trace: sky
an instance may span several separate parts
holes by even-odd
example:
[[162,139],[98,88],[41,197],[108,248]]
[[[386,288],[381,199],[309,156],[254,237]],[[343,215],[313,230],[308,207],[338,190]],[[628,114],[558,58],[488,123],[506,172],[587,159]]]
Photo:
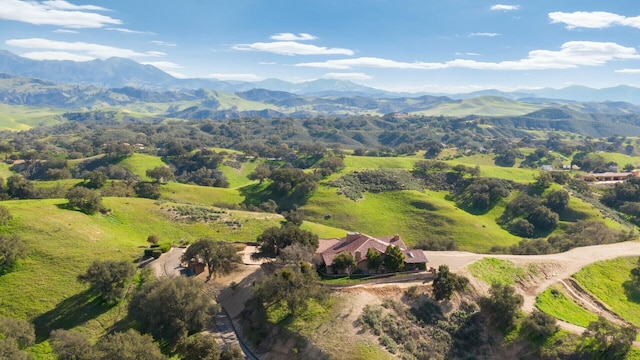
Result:
[[0,48],[28,58],[79,61],[123,57],[155,66],[177,77],[213,78],[223,80],[258,81],[273,78],[296,82],[324,79],[339,79],[390,91],[460,93],[486,89],[510,90],[581,85],[599,88],[621,85],[640,86],[640,0],[519,0],[515,1],[455,0],[176,0],[0,0]]

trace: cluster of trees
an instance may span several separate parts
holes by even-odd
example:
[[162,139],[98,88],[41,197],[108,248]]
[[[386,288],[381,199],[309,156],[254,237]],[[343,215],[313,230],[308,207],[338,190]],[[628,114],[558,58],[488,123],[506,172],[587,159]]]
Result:
[[257,258],[275,258],[281,255],[285,248],[289,247],[296,244],[308,249],[313,253],[318,246],[318,236],[310,231],[304,230],[293,224],[287,223],[279,227],[271,227],[266,229],[263,233],[258,236],[256,240],[259,244],[256,253],[251,256]]
[[558,224],[560,218],[558,214],[564,211],[567,207],[569,203],[570,197],[569,193],[564,190],[559,189],[557,190],[551,190],[544,199],[523,193],[508,203],[500,219],[501,224],[503,224],[508,231],[518,236],[529,238],[552,231]]
[[23,351],[26,348],[34,344],[36,339],[35,332],[33,325],[26,321],[7,317],[0,317],[0,358],[4,359],[19,360],[23,360],[31,359],[30,355]]
[[218,168],[224,160],[224,154],[219,153],[205,148],[189,153],[180,143],[171,143],[169,148],[166,151],[163,160],[174,168],[175,179],[180,182],[195,184],[203,186],[223,187],[224,188],[229,186],[228,179]]
[[[178,277],[155,280],[144,274],[140,275],[138,284],[134,283],[135,267],[128,261],[95,260],[84,273],[78,276],[78,281],[89,284],[89,290],[109,306],[121,301],[130,290],[135,290],[127,306],[128,319],[134,321],[137,329],[141,331],[142,335],[135,330],[107,335],[92,346],[84,335],[63,330],[56,330],[51,335],[51,344],[60,359],[166,359],[154,341],[163,344],[163,352],[179,355],[183,359],[244,359],[242,352],[237,348],[229,348],[222,351],[212,337],[198,334],[210,323],[213,314],[218,311],[218,307],[207,294],[203,283],[191,278]],[[202,239],[195,242],[185,253],[185,257],[199,259],[207,264],[211,275],[230,273],[241,260],[232,244],[206,239]],[[155,237],[150,237],[150,242],[157,241]]]
[[640,217],[640,178],[633,177],[625,181],[617,184],[611,189],[604,194],[601,198],[602,203],[627,215],[632,220],[637,222]]

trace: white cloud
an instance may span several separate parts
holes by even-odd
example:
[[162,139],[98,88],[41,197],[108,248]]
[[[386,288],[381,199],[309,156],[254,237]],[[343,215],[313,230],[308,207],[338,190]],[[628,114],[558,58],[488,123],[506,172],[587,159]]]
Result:
[[470,33],[469,36],[472,37],[494,37],[502,35],[498,33],[486,32],[477,32],[475,33]]
[[276,65],[276,62],[258,62],[258,64],[263,65]]
[[53,9],[66,10],[79,10],[100,11],[108,11],[108,9],[99,6],[89,5],[78,5],[72,4],[67,1],[61,0],[49,0],[45,1],[42,1],[42,4],[49,7]]
[[22,48],[35,49],[40,49],[58,52],[63,51],[81,53],[77,56],[83,56],[97,58],[122,57],[127,58],[154,57],[158,57],[166,55],[165,53],[153,51],[143,52],[139,52],[124,48],[120,48],[104,45],[81,42],[69,42],[57,41],[40,38],[30,38],[28,39],[11,39],[4,42],[8,45]]
[[160,46],[173,47],[177,46],[177,44],[163,41],[159,41],[155,40],[157,41],[151,41],[152,44]]
[[640,74],[640,69],[636,68],[630,68],[626,69],[623,69],[615,70],[616,73],[635,74]]
[[178,64],[172,62],[166,61],[159,61],[155,62],[142,62],[141,64],[147,65],[151,65],[165,71],[168,70],[183,69],[184,67]]
[[321,77],[329,79],[346,80],[365,80],[374,79],[372,78],[374,77],[364,73],[328,73],[324,75]]
[[599,11],[591,12],[576,11],[571,13],[559,12],[552,12],[548,14],[551,23],[561,23],[566,24],[566,29],[585,28],[589,28],[594,29],[605,28],[613,26],[628,26],[636,28],[640,28],[640,16],[632,17],[628,17],[608,12],[603,12]]
[[216,74],[209,74],[207,77],[216,79],[221,80],[229,80],[250,81],[260,81],[265,79],[255,74],[226,74],[218,73]]
[[77,62],[94,60],[96,58],[90,56],[78,54],[71,53],[62,51],[46,51],[44,52],[32,52],[21,54],[22,57],[24,57],[36,60],[66,60],[77,61]]
[[75,34],[79,32],[77,31],[65,29],[57,29],[53,31],[56,33],[66,33]]
[[639,55],[634,48],[622,46],[616,43],[606,42],[570,41],[562,45],[560,50],[556,51],[550,50],[531,50],[526,58],[513,61],[489,62],[481,62],[473,60],[456,59],[445,62],[414,62],[410,63],[378,58],[365,57],[348,59],[330,60],[323,62],[300,63],[295,66],[346,70],[356,68],[384,68],[428,70],[454,68],[464,68],[482,70],[533,70],[566,69],[582,66],[599,66],[613,60],[640,59]]
[[521,7],[518,5],[508,5],[500,4],[496,4],[492,6],[491,7],[490,9],[494,11],[512,11],[517,10]]
[[97,6],[87,5],[79,6],[71,4],[66,1],[58,0],[39,2],[33,1],[11,0],[2,0],[2,6],[0,6],[0,19],[18,21],[38,25],[52,25],[70,28],[99,28],[109,25],[120,25],[123,21],[111,17],[88,11],[102,11],[107,9]]
[[251,51],[249,50],[269,52],[284,55],[346,55],[350,56],[355,53],[350,49],[321,47],[313,45],[300,43],[292,41],[278,41],[276,42],[268,42],[270,43],[259,42],[251,44],[239,44],[232,46],[232,49],[236,50]]
[[301,33],[297,35],[292,33],[280,33],[273,35],[270,37],[272,40],[283,41],[306,41],[313,40],[317,39],[317,37],[313,35],[306,33]]
[[146,31],[141,31],[133,30],[125,28],[106,28],[106,30],[113,31],[115,31],[127,34],[138,34],[151,35],[155,35],[155,33]]
[[408,69],[426,69],[423,65],[425,63],[412,63],[400,62],[392,60],[372,57],[362,57],[358,58],[348,59],[331,60],[320,62],[299,63],[294,66],[303,67],[310,67],[345,70],[360,67],[371,68],[385,68]]
[[147,65],[151,65],[177,78],[187,78],[187,75],[174,71],[180,69],[184,69],[184,67],[178,64],[172,62],[166,61],[158,61],[156,62],[142,62],[142,64]]

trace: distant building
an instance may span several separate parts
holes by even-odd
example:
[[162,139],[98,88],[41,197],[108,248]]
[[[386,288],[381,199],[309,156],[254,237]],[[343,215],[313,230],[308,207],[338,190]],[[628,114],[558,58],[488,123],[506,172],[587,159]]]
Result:
[[583,176],[583,180],[591,182],[622,182],[632,177],[640,177],[640,170],[635,170],[631,172],[614,172],[594,173],[590,173]]
[[540,170],[545,171],[553,171],[554,169],[552,165],[542,165],[540,168]]

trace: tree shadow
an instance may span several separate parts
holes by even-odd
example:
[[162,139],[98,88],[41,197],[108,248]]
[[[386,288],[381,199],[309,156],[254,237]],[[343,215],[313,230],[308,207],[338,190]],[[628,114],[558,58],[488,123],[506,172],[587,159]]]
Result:
[[77,209],[67,202],[65,203],[55,204],[56,207],[62,210],[67,210],[80,211]]
[[436,206],[429,202],[425,201],[416,201],[418,200],[410,202],[410,205],[418,209],[430,211],[437,211],[438,209]]
[[37,317],[33,321],[36,331],[36,336],[39,342],[47,338],[52,330],[59,329],[70,329],[93,319],[111,309],[113,305],[104,304],[99,297],[92,294],[88,289],[71,297],[67,298],[56,305],[56,307]]
[[630,301],[636,303],[640,303],[640,288],[637,284],[630,280],[626,280],[623,284],[624,291],[628,301]]
[[559,212],[559,218],[561,221],[576,222],[580,220],[585,220],[588,218],[588,214],[587,214],[583,212],[574,210],[570,208],[565,208],[565,209]]

